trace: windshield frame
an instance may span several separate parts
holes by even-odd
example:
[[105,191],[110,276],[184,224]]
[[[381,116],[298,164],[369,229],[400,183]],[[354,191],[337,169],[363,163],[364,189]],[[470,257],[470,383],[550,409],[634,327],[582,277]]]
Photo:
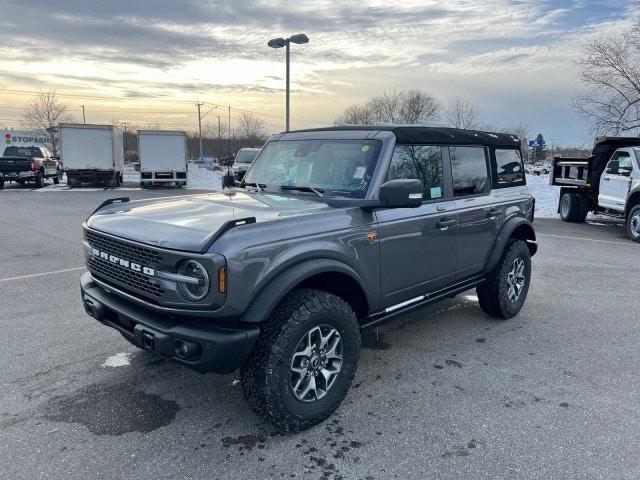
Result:
[[[245,180],[248,187],[253,187],[256,180],[251,178],[250,172],[256,168],[261,158],[268,149],[269,145],[276,142],[297,141],[354,141],[358,142],[369,141],[378,141],[382,144],[378,149],[378,154],[372,166],[371,177],[362,196],[342,195],[340,190],[326,189],[327,196],[342,196],[355,199],[369,199],[377,197],[377,188],[385,170],[389,154],[393,149],[395,142],[395,136],[392,132],[375,130],[373,127],[371,130],[346,130],[294,132],[285,133],[274,136],[265,144],[247,172],[239,186],[245,189]],[[320,199],[312,191],[282,190],[279,185],[260,183],[259,190],[277,194],[300,196],[302,195]],[[312,185],[315,189],[324,190],[321,186]],[[297,186],[306,187],[306,184]]]

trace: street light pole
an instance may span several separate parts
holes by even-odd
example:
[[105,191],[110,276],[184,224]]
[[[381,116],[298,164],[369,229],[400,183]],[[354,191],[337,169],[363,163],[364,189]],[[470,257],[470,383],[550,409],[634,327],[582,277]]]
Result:
[[83,124],[86,124],[85,113],[85,106],[83,105],[81,106],[82,110],[83,120]]
[[297,34],[287,38],[276,38],[269,40],[267,45],[272,48],[280,48],[285,47],[286,75],[286,116],[285,121],[286,131],[290,130],[290,43],[301,44],[309,43],[309,38],[304,34]]
[[290,128],[290,41],[287,41],[286,44],[286,89],[286,126],[285,131],[289,132]]

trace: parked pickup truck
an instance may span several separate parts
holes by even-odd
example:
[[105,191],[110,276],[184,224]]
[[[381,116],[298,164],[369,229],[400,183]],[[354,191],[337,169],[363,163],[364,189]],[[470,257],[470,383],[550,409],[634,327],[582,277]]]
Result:
[[[238,187],[215,193],[130,201],[126,197],[105,202],[86,221],[83,227],[87,272],[81,277],[81,297],[87,314],[117,331],[133,344],[200,372],[230,373],[239,367],[242,390],[251,408],[284,430],[301,430],[321,421],[339,407],[355,376],[361,343],[360,332],[415,309],[475,288],[479,305],[489,316],[505,319],[515,316],[523,306],[530,286],[531,257],[538,249],[532,223],[535,203],[526,185],[519,139],[513,135],[441,128],[373,126],[288,132],[272,137],[258,155]],[[429,375],[426,369],[414,375]]]
[[62,172],[58,160],[52,156],[49,150],[45,147],[29,146],[9,146],[5,148],[4,154],[0,159],[0,189],[2,189],[6,181],[22,184],[28,181],[33,181],[38,188],[43,187],[47,178],[51,178],[55,184],[58,184],[62,176]]
[[562,220],[568,222],[583,222],[589,212],[616,217],[625,220],[629,238],[640,243],[640,137],[597,137],[591,156],[587,158],[578,158],[558,157],[554,158],[550,179],[550,183],[561,187],[558,211]]

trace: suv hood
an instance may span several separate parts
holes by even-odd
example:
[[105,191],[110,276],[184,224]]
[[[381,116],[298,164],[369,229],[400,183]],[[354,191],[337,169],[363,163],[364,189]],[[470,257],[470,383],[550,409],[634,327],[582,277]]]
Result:
[[257,223],[281,218],[332,209],[322,201],[268,193],[249,193],[242,191],[229,192],[193,195],[117,203],[104,207],[87,219],[87,226],[92,229],[138,242],[163,248],[195,252],[202,252],[212,237],[229,221],[255,217]]

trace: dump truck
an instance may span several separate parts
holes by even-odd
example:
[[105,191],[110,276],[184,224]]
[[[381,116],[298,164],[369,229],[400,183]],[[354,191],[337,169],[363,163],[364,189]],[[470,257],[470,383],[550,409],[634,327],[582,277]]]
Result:
[[640,137],[615,137],[601,136],[596,139],[592,154],[589,158],[554,157],[549,183],[561,187],[558,209],[561,219],[567,222],[584,222],[589,212],[618,218],[625,221],[629,238],[640,243]]

